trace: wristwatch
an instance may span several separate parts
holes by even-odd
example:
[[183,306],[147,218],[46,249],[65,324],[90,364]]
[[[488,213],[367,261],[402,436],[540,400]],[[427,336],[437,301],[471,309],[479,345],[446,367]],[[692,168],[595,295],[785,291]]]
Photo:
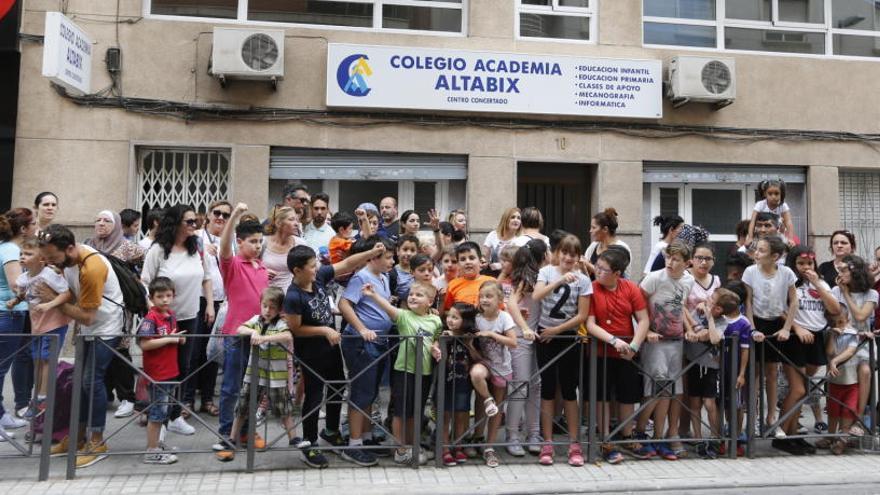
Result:
[[617,343],[618,339],[616,336],[612,336],[612,339],[607,343],[609,344],[612,346],[613,346]]

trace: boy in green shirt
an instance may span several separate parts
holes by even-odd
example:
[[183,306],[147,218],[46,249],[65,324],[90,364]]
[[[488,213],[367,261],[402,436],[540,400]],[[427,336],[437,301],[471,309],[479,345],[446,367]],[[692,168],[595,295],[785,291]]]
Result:
[[[438,339],[442,329],[441,318],[429,311],[436,295],[436,287],[422,282],[414,282],[407,298],[408,310],[395,307],[388,301],[378,296],[372,286],[365,284],[362,290],[365,295],[375,300],[380,307],[385,310],[397,326],[399,335],[403,337],[397,357],[392,370],[392,397],[394,414],[391,431],[401,444],[417,444],[418,440],[413,436],[416,401],[412,400],[414,393],[416,380],[421,380],[421,397],[417,398],[419,408],[423,411],[429,393],[433,366],[432,359],[439,361],[441,357]],[[398,448],[394,455],[394,462],[402,464],[411,463],[414,454],[406,449]],[[422,359],[422,376],[416,376],[416,359]],[[423,336],[423,349],[417,349],[415,336]],[[424,454],[419,452],[419,464],[424,464],[425,460]]]

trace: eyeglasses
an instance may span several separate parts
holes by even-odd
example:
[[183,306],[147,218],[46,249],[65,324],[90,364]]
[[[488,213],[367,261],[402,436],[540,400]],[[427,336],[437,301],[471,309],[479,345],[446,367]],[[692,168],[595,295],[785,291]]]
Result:
[[198,220],[196,219],[185,219],[184,222],[186,224],[189,226],[195,226],[198,224]]
[[228,213],[221,210],[212,210],[212,215],[217,218],[223,217],[222,218],[227,220],[231,217],[231,213]]
[[698,256],[694,256],[694,260],[698,262],[707,263],[714,261],[714,257]]
[[595,269],[596,274],[608,273],[612,273],[613,272],[611,269],[607,269],[599,266],[596,266]]

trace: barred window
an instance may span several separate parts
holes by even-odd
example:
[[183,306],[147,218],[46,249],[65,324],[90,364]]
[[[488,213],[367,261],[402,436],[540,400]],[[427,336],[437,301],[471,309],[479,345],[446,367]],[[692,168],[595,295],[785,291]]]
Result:
[[142,147],[137,149],[138,184],[137,193],[137,202],[143,215],[152,209],[165,208],[180,203],[192,205],[198,212],[204,213],[209,203],[221,199],[229,199],[230,151],[223,149],[167,148]]
[[839,189],[840,215],[843,228],[850,231],[855,235],[858,254],[868,260],[873,260],[873,250],[880,245],[880,173],[867,171],[853,171],[841,170],[839,174]]

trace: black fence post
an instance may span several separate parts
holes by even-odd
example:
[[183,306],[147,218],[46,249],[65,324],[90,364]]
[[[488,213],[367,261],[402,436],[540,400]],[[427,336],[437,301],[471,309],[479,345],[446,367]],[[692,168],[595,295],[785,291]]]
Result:
[[589,463],[594,463],[598,453],[597,435],[598,421],[597,386],[597,368],[598,340],[595,338],[589,338],[590,357],[589,362],[589,388],[588,392],[589,398],[588,445],[587,454],[587,459]]
[[85,353],[86,337],[81,335],[79,336],[74,336],[75,354],[74,373],[72,387],[72,399],[69,425],[68,440],[69,442],[68,447],[66,479],[71,480],[75,479],[76,469],[76,459],[77,445],[79,441],[79,420],[80,410],[82,406],[81,399],[83,384],[83,372],[86,365],[85,360]]
[[[448,347],[450,341],[448,336],[441,336],[439,340],[441,353],[441,358],[437,368],[437,377],[434,396],[436,400],[434,404],[436,421],[435,426],[435,463],[436,467],[443,467],[442,455],[444,447],[443,440],[448,431],[445,427],[445,400],[446,364],[448,359],[449,351]],[[454,424],[454,420],[450,423]]]
[[46,385],[47,397],[46,410],[44,416],[40,458],[40,463],[38,481],[47,481],[49,472],[52,435],[54,428],[54,416],[56,395],[55,391],[56,387],[56,376],[60,347],[59,337],[56,335],[47,335],[50,339],[48,383]]
[[[422,390],[424,337],[421,333],[416,336],[415,348],[414,352],[415,358],[415,373],[416,377],[414,387],[413,399],[415,405],[421,405],[422,401]],[[412,455],[413,467],[418,469],[420,463],[421,451],[421,437],[423,414],[423,407],[414,407],[414,422]]]
[[[738,398],[739,392],[736,386],[738,374],[739,362],[739,338],[735,333],[732,338],[726,342],[729,346],[729,359],[727,359],[730,378],[726,384],[729,398],[728,409],[728,427],[729,432],[728,447],[728,457],[732,459],[736,459],[737,443],[740,427],[738,405]],[[721,413],[721,421],[719,421],[719,425],[723,424],[724,419]]]
[[[246,463],[246,472],[250,473],[254,472],[255,454],[256,414],[259,383],[259,348],[250,350],[250,359],[254,364],[250,370],[250,383],[248,413],[248,425]],[[240,359],[244,357],[244,346],[250,344],[250,340],[242,336],[239,341],[242,351],[239,355]],[[256,359],[254,359],[254,353],[256,353]],[[238,439],[232,439],[234,443]],[[248,363],[241,363],[246,366]]]

